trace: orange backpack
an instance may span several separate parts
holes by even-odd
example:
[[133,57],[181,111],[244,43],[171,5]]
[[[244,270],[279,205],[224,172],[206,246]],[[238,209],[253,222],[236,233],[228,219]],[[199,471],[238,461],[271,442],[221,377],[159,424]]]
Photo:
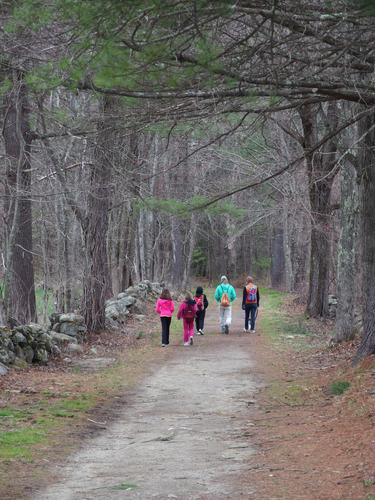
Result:
[[220,304],[222,307],[229,307],[230,305],[230,300],[227,292],[223,292],[222,295],[221,299]]

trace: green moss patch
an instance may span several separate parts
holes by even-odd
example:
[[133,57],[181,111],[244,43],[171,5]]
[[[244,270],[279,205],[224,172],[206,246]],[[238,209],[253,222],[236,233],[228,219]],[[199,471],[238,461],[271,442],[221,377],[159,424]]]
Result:
[[351,384],[347,381],[342,381],[338,380],[331,383],[329,387],[329,392],[334,395],[341,395],[347,390],[348,390]]

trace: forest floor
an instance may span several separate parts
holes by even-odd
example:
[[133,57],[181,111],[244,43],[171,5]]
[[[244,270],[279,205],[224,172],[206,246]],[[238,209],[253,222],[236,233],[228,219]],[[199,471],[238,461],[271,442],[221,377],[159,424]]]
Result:
[[218,334],[216,307],[209,308],[205,337],[197,337],[193,347],[181,347],[181,323],[174,320],[172,344],[168,349],[159,347],[159,326],[156,318],[148,322],[134,320],[127,335],[108,333],[91,339],[83,355],[55,362],[48,367],[34,367],[7,375],[0,380],[0,490],[2,499],[96,499],[141,498],[218,499],[222,498],[287,499],[350,499],[375,500],[375,362],[370,359],[354,369],[350,363],[356,345],[345,345],[333,349],[328,347],[330,324],[305,320],[302,309],[292,298],[274,291],[263,292],[256,336],[242,332],[242,314],[238,302],[234,309],[234,322],[229,336]]

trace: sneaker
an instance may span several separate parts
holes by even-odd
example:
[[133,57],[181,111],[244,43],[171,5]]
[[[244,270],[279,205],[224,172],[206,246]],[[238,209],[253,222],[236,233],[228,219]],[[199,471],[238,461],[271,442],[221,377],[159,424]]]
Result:
[[193,338],[191,335],[190,339],[189,343],[191,344],[189,345],[193,345]]
[[196,333],[196,335],[201,335],[201,333],[202,335],[201,330],[198,330]]
[[245,328],[242,330],[245,332],[249,332],[249,330]]
[[250,333],[256,333],[255,329],[251,330],[250,329]]
[[190,342],[186,342],[185,341],[184,346],[190,346]]
[[225,334],[229,334],[229,326],[227,325],[225,325],[224,332]]
[[167,345],[163,343],[162,342],[161,346],[164,347]]
[[204,335],[204,331],[201,329],[200,328],[199,333],[200,335]]

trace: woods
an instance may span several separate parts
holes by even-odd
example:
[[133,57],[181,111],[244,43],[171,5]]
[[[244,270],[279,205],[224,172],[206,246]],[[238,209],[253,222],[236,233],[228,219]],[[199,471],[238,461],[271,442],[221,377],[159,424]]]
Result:
[[337,296],[335,343],[362,337],[356,360],[375,353],[375,230],[374,133],[375,91],[373,83],[375,9],[372,2],[240,1],[233,3],[215,1],[20,0],[2,2],[0,80],[2,101],[1,184],[2,209],[1,260],[1,323],[13,326],[37,321],[45,323],[50,312],[81,311],[90,334],[106,328],[105,301],[134,283],[144,280],[163,282],[178,290],[186,289],[192,276],[199,275],[214,283],[222,273],[234,278],[250,273],[265,284],[297,293],[305,302],[309,317],[328,317],[330,295]]

